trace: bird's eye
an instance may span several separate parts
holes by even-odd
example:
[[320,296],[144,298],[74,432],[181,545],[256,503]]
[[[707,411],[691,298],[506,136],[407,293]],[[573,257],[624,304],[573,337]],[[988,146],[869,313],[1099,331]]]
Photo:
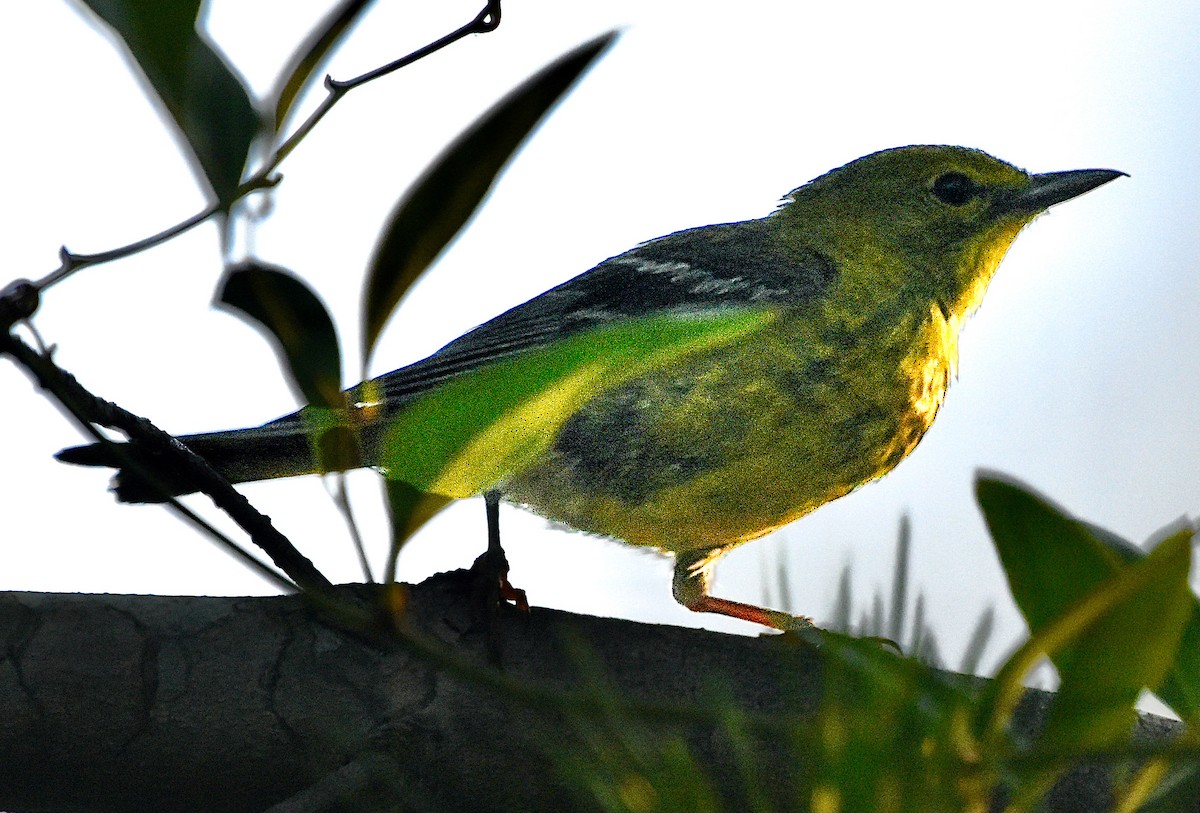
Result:
[[952,206],[962,206],[976,193],[975,184],[965,175],[958,172],[949,172],[936,178],[932,187],[933,194],[941,201]]

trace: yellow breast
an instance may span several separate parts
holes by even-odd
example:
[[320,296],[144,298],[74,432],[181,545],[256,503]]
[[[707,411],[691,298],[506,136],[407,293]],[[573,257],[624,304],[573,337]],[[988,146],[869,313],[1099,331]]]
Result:
[[878,344],[829,344],[817,335],[798,336],[795,324],[812,325],[812,319],[766,331],[751,341],[690,358],[686,362],[646,375],[599,396],[569,421],[548,454],[505,486],[506,497],[571,527],[673,551],[730,546],[762,535],[889,471],[917,444],[940,408],[953,366],[955,328],[937,313],[932,320],[907,320]]

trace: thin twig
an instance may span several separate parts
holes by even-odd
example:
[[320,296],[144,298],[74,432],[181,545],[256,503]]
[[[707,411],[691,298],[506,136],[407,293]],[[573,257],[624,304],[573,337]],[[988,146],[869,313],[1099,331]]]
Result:
[[218,204],[213,204],[202,211],[183,221],[155,234],[124,246],[93,254],[76,254],[68,250],[65,245],[59,249],[60,267],[33,284],[40,290],[44,290],[61,281],[75,272],[89,266],[108,262],[135,254],[161,244],[184,233],[207,220],[219,211]]
[[[72,376],[57,366],[50,357],[38,353],[18,337],[6,332],[0,340],[0,351],[8,355],[21,365],[77,419],[88,426],[95,424],[117,429],[179,468],[189,481],[210,497],[217,506],[228,514],[294,583],[303,591],[323,591],[331,588],[331,582],[272,525],[270,518],[259,512],[201,457],[152,423],[92,394]],[[190,519],[194,517],[187,508],[176,502],[177,509]],[[234,554],[254,559],[233,545]],[[93,430],[88,432],[105,439]]]
[[60,267],[33,283],[37,291],[43,291],[81,269],[127,257],[156,246],[184,233],[217,214],[230,208],[233,204],[255,191],[276,185],[280,179],[275,173],[278,167],[340,99],[351,90],[413,63],[473,33],[485,33],[495,30],[502,14],[500,0],[487,0],[487,4],[472,21],[438,40],[392,62],[349,80],[337,80],[327,76],[325,82],[328,94],[318,107],[274,153],[260,169],[238,187],[226,205],[214,203],[187,219],[155,234],[124,246],[92,254],[74,254],[64,246],[60,250]]
[[334,472],[335,485],[331,486],[327,484],[327,490],[345,521],[364,575],[365,582],[374,583],[375,581],[366,552],[364,541],[353,512],[349,499],[346,472]]
[[122,259],[161,244],[186,232],[227,208],[235,202],[256,191],[275,186],[281,179],[277,176],[271,176],[265,172],[259,172],[241,184],[234,193],[227,207],[215,203],[185,220],[150,236],[118,248],[92,254],[77,254],[70,251],[64,246],[60,248],[60,267],[33,284],[40,291],[45,290],[83,268]]
[[327,94],[318,107],[278,148],[266,166],[265,171],[273,171],[295,148],[340,99],[351,90],[409,65],[473,33],[486,33],[494,30],[499,25],[501,13],[499,0],[488,0],[487,5],[472,21],[447,35],[401,58],[348,80],[336,80],[327,75],[324,82]]

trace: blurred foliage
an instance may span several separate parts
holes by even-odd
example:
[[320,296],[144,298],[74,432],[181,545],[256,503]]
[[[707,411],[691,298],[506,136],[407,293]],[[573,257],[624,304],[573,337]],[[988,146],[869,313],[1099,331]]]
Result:
[[[718,693],[703,707],[722,722],[704,743],[731,755],[740,780],[737,797],[713,799],[712,771],[684,730],[637,718],[610,698],[603,722],[577,725],[582,759],[558,760],[566,781],[600,810],[640,813],[693,810],[826,811],[1043,810],[1053,782],[1084,760],[1109,766],[1114,775],[1114,810],[1193,810],[1200,801],[1200,764],[1191,730],[1173,743],[1148,746],[1132,740],[1136,700],[1143,689],[1152,691],[1187,720],[1191,695],[1200,685],[1186,666],[1194,656],[1180,647],[1196,599],[1187,584],[1192,527],[1179,522],[1146,553],[1106,531],[1080,521],[1013,481],[982,475],[977,484],[980,502],[1021,610],[1031,621],[1032,636],[1001,665],[995,681],[974,680],[934,667],[922,653],[932,634],[917,617],[909,633],[900,636],[905,612],[894,603],[908,588],[894,583],[890,612],[880,596],[873,603],[878,609],[856,633],[892,636],[914,655],[901,656],[879,641],[825,631],[820,648],[822,700],[814,714],[797,694],[790,708],[766,721],[738,708]],[[1027,738],[1015,723],[1024,680],[1043,657],[1055,664],[1062,684],[1039,731]],[[1119,545],[1100,577],[1080,586],[1078,568],[1045,569],[1044,558],[1077,558]],[[965,656],[967,664],[978,664],[991,615],[985,612]],[[844,572],[833,623],[849,622],[851,601]],[[900,531],[899,558],[906,562],[910,543],[907,521]],[[590,685],[603,683],[593,663],[582,669]],[[1058,613],[1043,612],[1048,592]],[[1019,586],[1039,578],[1034,595]]]

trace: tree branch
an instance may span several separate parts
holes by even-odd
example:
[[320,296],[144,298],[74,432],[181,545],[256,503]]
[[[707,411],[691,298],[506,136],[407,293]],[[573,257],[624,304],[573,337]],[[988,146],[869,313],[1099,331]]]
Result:
[[[43,389],[50,393],[83,428],[99,440],[105,439],[92,428],[94,424],[117,429],[161,456],[164,462],[176,467],[221,509],[227,513],[299,588],[314,591],[326,591],[332,584],[292,544],[278,529],[204,459],[147,420],[92,394],[72,376],[58,367],[48,355],[40,354],[11,332],[0,335],[0,354],[6,354],[27,371]],[[171,505],[186,517],[198,523],[241,558],[273,581],[279,582],[278,574],[268,570],[231,540],[221,534],[180,503],[172,500]],[[154,483],[154,474],[143,472],[148,482]],[[130,456],[128,463],[136,469],[140,464]],[[282,585],[287,589],[294,585],[285,581]]]
[[[404,646],[337,632],[317,622],[300,597],[206,598],[59,595],[0,593],[0,720],[0,810],[263,811],[438,811],[591,810],[595,802],[568,789],[561,762],[587,750],[597,731],[580,724],[586,713],[551,712],[495,691],[494,686],[451,675]],[[749,719],[815,713],[823,694],[821,651],[774,637],[748,638],[533,609],[527,616],[509,608],[496,621],[503,679],[580,698],[598,684],[613,689],[589,714],[616,737],[630,737],[630,727],[614,704],[693,705],[705,710],[693,720],[662,724],[682,737],[728,809],[747,809],[746,779],[735,742],[703,718],[719,716],[711,687]],[[406,618],[414,629],[487,670],[486,637],[472,624],[466,577],[447,573],[412,588]],[[753,752],[756,773],[766,778],[769,809],[791,809],[795,779],[809,768],[765,747]],[[1052,810],[1107,808],[1108,773],[1089,767],[1063,779]],[[1050,695],[1033,692],[1015,723],[1025,734],[1037,727]],[[1145,716],[1141,727],[1152,741],[1166,741],[1179,725]],[[372,588],[343,588],[351,599]]]

